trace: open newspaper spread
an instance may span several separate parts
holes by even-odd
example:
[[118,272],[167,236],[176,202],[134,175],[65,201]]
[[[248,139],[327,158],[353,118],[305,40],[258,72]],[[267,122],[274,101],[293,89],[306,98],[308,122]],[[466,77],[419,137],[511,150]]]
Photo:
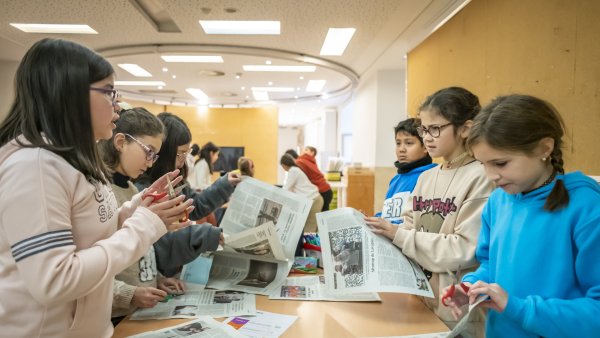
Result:
[[428,297],[434,297],[429,283],[421,268],[415,263],[402,254],[401,250],[388,239],[373,233],[364,221],[364,215],[353,208],[342,208],[317,214],[318,229],[321,241],[325,280],[328,291],[334,294],[364,292],[395,292],[413,294]]
[[136,338],[170,338],[181,337],[204,338],[238,338],[246,337],[229,325],[219,322],[209,317],[202,316],[195,320],[187,322],[182,324],[140,334],[129,337]]
[[377,293],[371,292],[347,294],[333,294],[329,293],[325,285],[325,278],[322,276],[312,276],[288,277],[283,285],[269,296],[270,299],[300,300],[305,301],[309,300],[322,301],[382,301]]
[[235,190],[220,226],[224,229],[225,243],[223,250],[214,253],[213,260],[207,287],[223,290],[234,290],[267,295],[284,283],[293,263],[295,250],[313,201],[299,195],[246,176]]
[[235,291],[199,290],[187,290],[185,294],[174,296],[169,296],[167,302],[160,302],[152,308],[145,308],[136,310],[130,317],[131,320],[163,319],[178,318],[192,318],[200,316],[225,317],[231,316],[250,315],[256,314],[256,295]]

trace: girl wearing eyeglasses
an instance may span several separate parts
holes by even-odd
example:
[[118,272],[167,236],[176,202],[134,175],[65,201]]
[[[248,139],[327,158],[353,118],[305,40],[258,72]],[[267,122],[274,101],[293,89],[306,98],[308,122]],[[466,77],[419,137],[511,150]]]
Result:
[[[407,256],[421,265],[432,287],[435,298],[423,298],[424,303],[443,321],[452,329],[457,323],[449,308],[442,304],[440,293],[446,286],[452,283],[452,278],[446,270],[468,272],[472,271],[478,266],[474,254],[481,225],[481,211],[494,187],[486,178],[483,166],[468,153],[465,144],[473,120],[480,110],[478,97],[463,88],[451,87],[440,90],[428,97],[419,109],[421,121],[421,126],[417,129],[430,156],[443,159],[441,164],[421,174],[410,199],[412,206],[402,213],[404,223],[397,225],[380,218],[366,218],[367,224],[371,226],[374,232],[388,237]],[[484,337],[484,315],[480,313],[471,317],[472,321],[462,337]]]
[[[140,177],[135,183],[140,190],[146,187],[157,177],[161,177],[165,173],[178,169],[183,177],[187,177],[188,168],[186,162],[186,157],[190,149],[191,133],[184,121],[179,117],[166,111],[157,115],[165,127],[166,136],[163,141],[160,150],[159,157],[155,164]],[[213,227],[208,237],[195,235],[186,242],[176,239],[177,233],[169,233],[154,244],[159,271],[165,276],[169,277],[174,275],[180,271],[182,265],[195,259],[201,253],[205,251],[214,251],[218,247],[219,241],[222,237],[220,228]],[[194,210],[189,214],[189,218],[196,220],[203,218],[228,201],[235,187],[241,180],[239,174],[229,173],[216,181],[205,190],[198,192],[188,186],[183,187],[182,194],[193,201]],[[172,259],[172,252],[181,251],[180,247],[189,247],[191,243],[193,247],[180,253],[179,259]]]
[[[16,74],[15,100],[0,127],[0,325],[3,333],[18,337],[111,337],[113,330],[110,320],[114,276],[138,260],[165,232],[190,225],[176,222],[191,204],[181,196],[172,200],[155,202],[139,193],[119,208],[108,180],[110,174],[102,162],[97,150],[97,141],[111,138],[118,118],[114,90],[114,72],[109,62],[86,47],[64,40],[44,39],[35,43],[23,57]],[[157,179],[145,192],[162,193],[168,179],[164,176]],[[168,174],[177,184],[181,179],[176,171]]]
[[[100,150],[104,161],[112,172],[112,187],[119,205],[131,199],[138,191],[137,187],[131,182],[141,175],[157,161],[164,137],[164,127],[161,121],[154,115],[143,108],[137,107],[120,112],[120,117],[116,122],[116,126],[111,139],[99,143]],[[162,267],[157,267],[155,251],[153,247],[137,262],[118,274],[115,278],[112,319],[114,325],[138,308],[152,308],[169,294],[179,294],[185,292],[185,284],[177,278],[167,278],[158,272]],[[180,242],[175,251],[171,253],[169,259],[176,262],[181,252],[194,251],[194,247],[206,250],[208,246],[199,244],[212,238],[217,244],[221,231],[208,225],[194,225],[173,234],[172,239]],[[192,236],[196,239],[193,243],[189,240]]]

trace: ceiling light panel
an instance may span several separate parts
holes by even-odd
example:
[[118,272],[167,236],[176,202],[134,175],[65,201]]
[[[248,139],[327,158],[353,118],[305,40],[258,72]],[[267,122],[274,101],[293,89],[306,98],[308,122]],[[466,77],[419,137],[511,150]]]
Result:
[[193,55],[192,55],[164,55],[160,57],[166,62],[171,62],[192,63],[224,63],[223,58],[220,56]]
[[152,77],[152,74],[148,72],[148,71],[136,64],[118,64],[118,66],[126,71],[131,74],[137,77]]
[[200,101],[200,103],[208,103],[208,97],[201,89],[193,88],[186,88],[186,91],[191,95]]
[[328,32],[321,50],[319,55],[325,55],[338,56],[343,55],[346,48],[353,36],[356,30],[355,28],[329,28]]
[[251,87],[252,92],[253,91],[264,92],[293,92],[295,88],[291,87]]
[[269,100],[269,96],[267,92],[261,91],[253,91],[253,95],[255,100],[260,101],[265,101]]
[[161,81],[115,81],[115,85],[118,86],[166,86],[165,82]]
[[288,66],[266,65],[243,65],[244,71],[265,72],[316,72],[316,66]]
[[71,24],[30,24],[14,23],[10,23],[10,25],[24,32],[31,33],[44,33],[67,34],[97,34],[99,33],[87,25]]
[[326,83],[326,80],[309,80],[308,84],[306,87],[305,91],[308,92],[321,92],[323,89]]
[[199,22],[206,34],[244,35],[280,35],[280,21],[239,21],[217,20],[200,20]]

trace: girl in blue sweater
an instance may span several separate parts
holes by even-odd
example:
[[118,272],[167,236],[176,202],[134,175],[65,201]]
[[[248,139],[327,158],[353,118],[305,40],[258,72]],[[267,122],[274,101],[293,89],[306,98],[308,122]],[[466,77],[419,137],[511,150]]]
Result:
[[490,296],[482,305],[493,310],[488,313],[486,337],[597,337],[600,333],[600,265],[597,260],[600,255],[600,188],[597,182],[579,172],[564,174],[561,148],[564,124],[559,114],[549,103],[531,96],[511,95],[497,98],[476,117],[467,142],[474,155],[485,167],[487,176],[499,187],[491,195],[482,213],[482,225],[476,255],[481,264],[475,272],[465,275],[462,281],[470,287],[466,295],[459,286],[450,302],[455,317],[462,315],[459,306],[474,301],[477,296],[482,294]]

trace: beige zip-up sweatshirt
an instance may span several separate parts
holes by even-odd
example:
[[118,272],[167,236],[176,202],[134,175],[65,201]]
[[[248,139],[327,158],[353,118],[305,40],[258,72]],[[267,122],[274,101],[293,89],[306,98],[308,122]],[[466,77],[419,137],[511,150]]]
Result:
[[[400,226],[393,241],[407,257],[414,259],[425,271],[428,276],[435,298],[422,298],[425,303],[436,315],[450,326],[454,326],[455,322],[448,307],[442,306],[439,294],[444,288],[452,284],[452,280],[448,274],[447,269],[456,272],[460,267],[461,275],[474,270],[478,265],[474,255],[481,226],[481,212],[494,186],[485,176],[483,164],[467,156],[464,165],[456,169],[442,170],[438,166],[422,173],[409,200],[412,207],[402,214],[404,221]],[[474,316],[473,320],[482,322],[483,318]]]
[[113,330],[110,320],[114,276],[135,262],[148,251],[153,242],[166,233],[166,228],[160,218],[146,208],[140,207],[141,193],[119,210],[110,186],[90,183],[83,175],[57,154],[38,148],[22,148],[12,142],[0,148],[0,329],[0,337],[111,337]]

